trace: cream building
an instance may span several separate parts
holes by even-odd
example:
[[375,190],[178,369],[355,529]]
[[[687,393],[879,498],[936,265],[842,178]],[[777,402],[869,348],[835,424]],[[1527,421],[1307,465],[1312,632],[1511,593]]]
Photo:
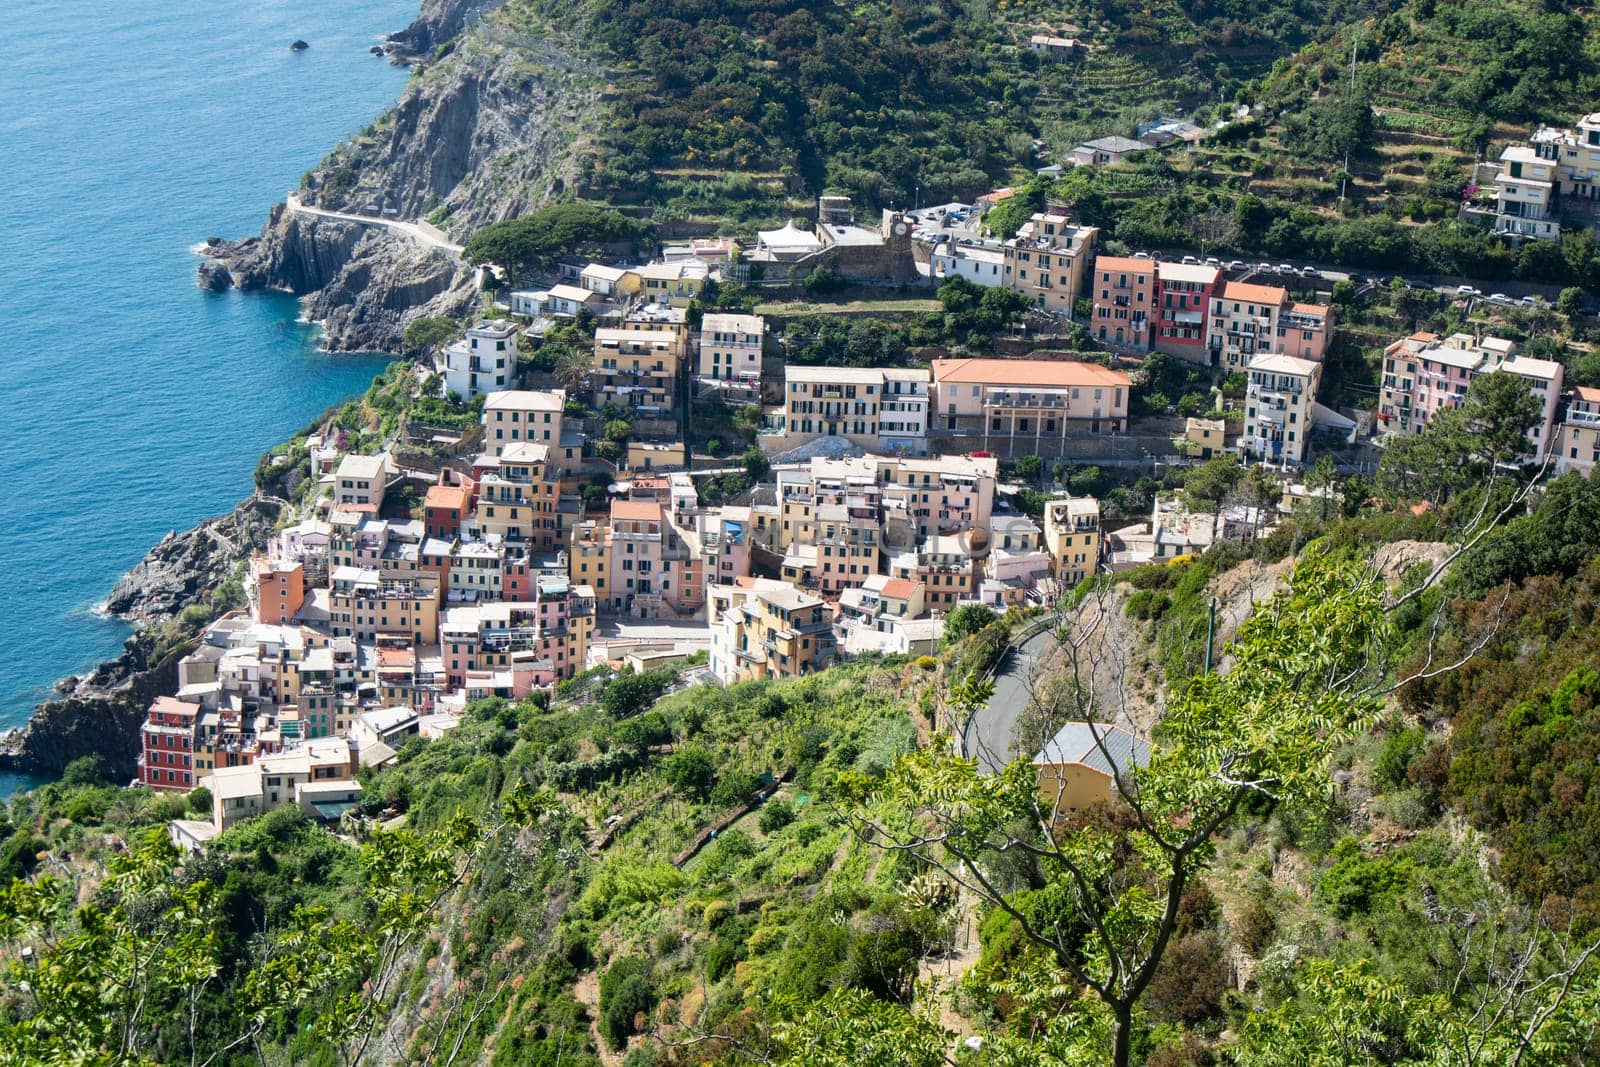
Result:
[[983,450],[1003,449],[1010,454],[1037,454],[1073,433],[1107,434],[1126,431],[1131,384],[1129,376],[1097,364],[1067,361],[964,358],[933,361],[934,410],[930,420],[930,433],[961,438]]
[[1285,355],[1256,356],[1248,367],[1248,384],[1244,430],[1238,442],[1241,451],[1269,461],[1300,463],[1304,461],[1311,428],[1316,391],[1320,382],[1321,364]]
[[711,313],[703,316],[700,333],[698,374],[700,378],[725,382],[759,383],[762,367],[762,356],[765,322],[760,316],[733,314]]
[[1085,294],[1085,277],[1099,231],[1096,227],[1074,225],[1064,216],[1036,212],[1003,247],[1003,280],[1006,287],[1026,295],[1037,308],[1070,319],[1076,299]]
[[783,434],[763,436],[762,445],[770,451],[785,451],[823,436],[843,437],[867,450],[918,453],[925,451],[928,422],[930,372],[914,369],[811,367],[790,365],[785,371]]
[[1091,497],[1067,497],[1047,500],[1044,511],[1044,541],[1051,558],[1054,576],[1064,584],[1075,586],[1098,569],[1101,550],[1100,509],[1098,501]]

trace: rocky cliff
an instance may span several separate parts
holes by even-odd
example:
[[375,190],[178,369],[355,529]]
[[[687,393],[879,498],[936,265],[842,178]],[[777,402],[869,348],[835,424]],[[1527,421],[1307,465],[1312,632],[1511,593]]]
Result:
[[[574,181],[573,150],[597,113],[602,74],[582,53],[579,43],[554,31],[529,33],[527,13],[503,0],[436,0],[427,4],[417,22],[394,38],[409,53],[429,52],[443,38],[459,36],[446,56],[419,68],[395,108],[333,152],[308,174],[296,195],[303,205],[358,215],[430,222],[460,244],[480,225],[521,214],[563,191]],[[405,323],[422,314],[464,314],[474,299],[473,272],[448,251],[423,246],[382,228],[297,213],[279,204],[259,237],[211,246],[207,255],[224,265],[240,288],[278,287],[307,297],[307,316],[324,323],[326,344],[331,350],[399,350]],[[206,267],[201,281],[218,285],[215,267]]]
[[152,698],[177,690],[177,662],[192,646],[201,620],[181,618],[187,607],[213,604],[213,596],[251,553],[264,547],[278,522],[284,503],[272,497],[254,496],[225,515],[207,520],[186,532],[169,534],[117,583],[107,601],[106,610],[139,623],[142,629],[126,642],[121,656],[102,664],[89,677],[65,679],[58,687],[64,696],[39,704],[29,724],[0,738],[0,769],[50,773],[59,771],[78,756],[99,755],[113,780],[132,779],[140,745],[139,728]]

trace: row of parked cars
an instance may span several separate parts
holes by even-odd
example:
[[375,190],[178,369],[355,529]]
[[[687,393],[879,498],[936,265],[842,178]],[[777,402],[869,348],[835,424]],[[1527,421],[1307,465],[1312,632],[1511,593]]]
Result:
[[[1266,262],[1253,265],[1237,259],[1222,261],[1216,257],[1207,257],[1203,259],[1192,255],[1182,256],[1181,263],[1188,265],[1203,265],[1231,272],[1253,271],[1259,274],[1306,278],[1319,278],[1323,276],[1315,266],[1308,266],[1301,268],[1285,263],[1276,265]],[[1133,258],[1159,260],[1163,257],[1158,254],[1140,251],[1133,253]]]
[[1485,295],[1480,289],[1464,284],[1457,287],[1457,296],[1468,299],[1480,299],[1489,304],[1506,307],[1519,306],[1531,308],[1542,308],[1550,306],[1548,301],[1537,295],[1524,296],[1519,300],[1502,293],[1494,293]]

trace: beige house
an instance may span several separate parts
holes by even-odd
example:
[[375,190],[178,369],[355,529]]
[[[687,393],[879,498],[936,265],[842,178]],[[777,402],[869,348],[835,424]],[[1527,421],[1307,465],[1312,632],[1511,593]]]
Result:
[[633,269],[608,266],[592,262],[580,272],[579,283],[581,288],[597,293],[614,301],[619,301],[638,294],[642,286],[640,275]]
[[770,451],[784,451],[824,436],[843,437],[867,450],[918,453],[926,451],[930,375],[928,371],[896,368],[844,368],[789,365],[785,372],[783,434],[765,435],[761,444]]
[[385,494],[388,471],[388,454],[368,455],[346,454],[335,473],[334,498],[336,505],[347,509],[375,512],[381,507]]
[[711,587],[709,620],[711,635],[710,668],[724,683],[763,678],[790,678],[815,673],[831,665],[837,654],[831,612],[823,600],[803,592],[786,582],[767,579],[741,579],[731,585]]
[[1100,507],[1093,497],[1065,497],[1047,500],[1044,511],[1044,544],[1051,557],[1054,576],[1064,584],[1076,585],[1097,570],[1101,552]]
[[1070,319],[1076,299],[1085,293],[1085,278],[1099,231],[1096,227],[1074,225],[1064,216],[1037,212],[1004,246],[1003,280],[1006,287],[1026,295],[1037,308]]
[[1226,423],[1224,419],[1210,419],[1191,416],[1186,419],[1183,440],[1188,443],[1189,453],[1201,459],[1208,459],[1225,452]]
[[1127,375],[1097,364],[1067,361],[964,358],[933,360],[934,408],[930,431],[964,437],[980,448],[1005,447],[1012,451],[1039,453],[1041,443],[1065,438],[1071,433],[1107,434],[1126,431],[1131,382]]
[[662,414],[670,412],[676,408],[678,366],[683,353],[681,337],[673,330],[596,329],[593,367],[591,379],[596,407],[611,403],[626,409]]
[[1107,724],[1073,722],[1065,725],[1043,747],[1033,760],[1043,804],[1057,819],[1117,800],[1123,790],[1131,793],[1135,787],[1133,772],[1148,765],[1151,757],[1150,744],[1124,728]]
[[712,313],[703,316],[700,335],[698,377],[709,380],[758,383],[761,377],[763,340],[765,333],[765,319],[754,315]]
[[1243,370],[1258,354],[1282,354],[1317,362],[1323,361],[1330,335],[1331,311],[1326,305],[1292,303],[1283,287],[1229,281],[1211,301],[1209,344],[1212,363],[1228,370]]
[[485,400],[482,416],[484,432],[484,452],[490,456],[497,456],[509,445],[520,442],[540,444],[554,450],[561,446],[566,395],[564,391],[509,390],[491,393]]
[[1559,473],[1577,470],[1587,476],[1600,459],[1600,389],[1589,387],[1577,387],[1572,390],[1565,418],[1557,427],[1554,457],[1556,469]]
[[664,303],[674,307],[685,308],[698,296],[710,273],[705,264],[697,261],[678,261],[650,264],[637,268],[636,272],[642,283],[640,293],[646,300]]

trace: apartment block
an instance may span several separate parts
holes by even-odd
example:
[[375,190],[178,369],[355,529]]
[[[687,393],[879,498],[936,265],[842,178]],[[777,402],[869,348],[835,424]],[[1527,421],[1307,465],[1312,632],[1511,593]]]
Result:
[[715,313],[703,315],[700,335],[698,376],[703,379],[727,382],[759,383],[761,375],[763,342],[765,334],[765,321],[760,316]]
[[1099,502],[1093,498],[1067,496],[1046,501],[1044,512],[1044,543],[1052,562],[1052,572],[1061,584],[1075,586],[1098,569],[1102,547]]
[[1227,371],[1242,371],[1260,354],[1281,354],[1320,363],[1325,356],[1331,329],[1331,309],[1322,305],[1293,303],[1283,287],[1226,281],[1213,301],[1209,326],[1209,348],[1211,362]]
[[1385,349],[1378,416],[1386,431],[1420,434],[1436,411],[1461,405],[1474,379],[1485,373],[1504,371],[1524,379],[1541,404],[1540,419],[1530,433],[1530,455],[1543,457],[1555,442],[1555,423],[1565,371],[1561,364],[1519,355],[1515,341],[1460,333],[1441,338],[1431,333],[1417,333],[1393,343]]
[[843,437],[868,450],[918,454],[926,450],[930,376],[928,371],[911,369],[812,367],[789,365],[785,371],[783,433],[763,436],[762,446],[770,451],[785,451],[824,436]]
[[1038,309],[1070,319],[1076,299],[1085,294],[1085,279],[1099,232],[1097,227],[1075,225],[1064,215],[1037,213],[1003,244],[1003,279],[1006,287],[1026,295]]
[[1600,389],[1589,387],[1576,387],[1571,392],[1564,417],[1556,429],[1556,442],[1554,450],[1555,468],[1558,473],[1577,471],[1588,477],[1596,464],[1600,462]]
[[1270,354],[1258,356],[1248,365],[1248,384],[1244,430],[1238,442],[1240,451],[1265,461],[1300,463],[1304,461],[1312,425],[1316,391],[1320,382],[1321,364],[1291,356]]
[[607,327],[596,330],[593,367],[591,381],[596,406],[610,404],[646,415],[667,415],[676,409],[679,366],[684,350],[681,336],[672,330],[637,330]]
[[1196,364],[1208,362],[1208,321],[1212,301],[1220,286],[1220,270],[1204,265],[1163,262],[1156,263],[1157,299],[1152,319],[1152,348]]
[[516,325],[504,320],[495,320],[479,324],[469,329],[465,338],[446,345],[440,355],[439,370],[442,376],[445,395],[456,394],[464,403],[481,394],[512,388],[517,378],[517,364]]
[[1126,431],[1131,382],[1127,375],[1097,364],[1066,361],[965,358],[933,361],[934,403],[931,432],[963,438],[985,450],[1001,449],[1010,455],[1039,454],[1053,441],[1075,433],[1107,434]]
[[[521,442],[543,445],[553,450],[561,450],[564,440],[563,422],[566,399],[565,391],[505,390],[491,393],[485,400],[482,416],[485,454],[497,457],[505,447]],[[575,443],[581,448],[581,440]]]
[[1157,291],[1156,264],[1151,259],[1103,256],[1096,257],[1091,274],[1094,310],[1090,328],[1094,337],[1108,345],[1143,352],[1149,350],[1152,338],[1151,330]]
[[800,677],[827,668],[835,659],[837,647],[830,612],[823,600],[799,590],[787,582],[756,578],[711,587],[708,600],[711,635],[710,668],[726,684],[751,679]]

